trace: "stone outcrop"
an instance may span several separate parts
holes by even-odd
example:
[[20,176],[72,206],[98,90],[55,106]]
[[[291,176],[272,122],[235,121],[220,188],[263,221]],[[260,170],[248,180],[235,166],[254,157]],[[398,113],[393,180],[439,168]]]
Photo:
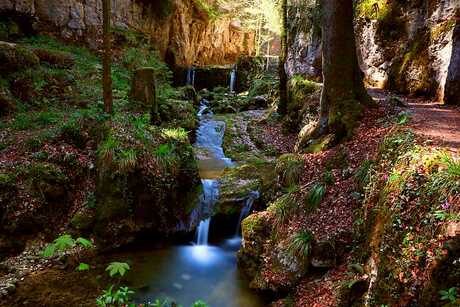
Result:
[[[242,54],[251,54],[254,43],[253,34],[244,31],[232,17],[230,13],[223,12],[217,16],[213,16],[197,4],[197,1],[187,0],[149,1],[141,0],[114,0],[112,6],[114,27],[120,29],[132,29],[144,32],[151,36],[151,41],[170,64],[181,66],[235,63],[238,56]],[[97,48],[100,43],[102,16],[102,2],[95,0],[73,0],[69,1],[51,0],[1,0],[0,5],[0,11],[13,11],[33,15],[38,18],[37,29],[49,32],[51,28],[62,38],[85,40],[92,48]]]
[[[460,7],[460,2],[453,0],[442,0],[430,1],[426,0],[403,2],[392,0],[390,1],[374,1],[379,7],[378,11],[371,10],[365,4],[372,1],[360,1],[357,6],[355,24],[358,53],[360,60],[360,65],[365,74],[366,82],[371,86],[384,88],[411,95],[422,95],[443,101],[447,86],[452,86],[457,95],[454,99],[458,101],[458,75],[460,58],[458,47],[458,35],[454,35],[454,29],[459,25],[458,11]],[[321,54],[320,33],[316,30],[315,21],[315,9],[304,9],[305,4],[299,3],[292,8],[290,14],[293,21],[293,37],[291,41],[287,67],[289,75],[300,74],[314,80],[321,80]]]

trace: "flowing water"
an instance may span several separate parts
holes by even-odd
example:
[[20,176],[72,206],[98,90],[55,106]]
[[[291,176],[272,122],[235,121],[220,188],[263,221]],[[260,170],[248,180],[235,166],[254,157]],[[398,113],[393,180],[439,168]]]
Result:
[[190,67],[189,69],[188,67],[186,78],[186,85],[189,85],[194,86],[195,84],[195,69],[194,67]]
[[[239,272],[237,266],[236,253],[241,245],[240,226],[242,219],[250,213],[254,201],[259,197],[259,193],[254,191],[249,194],[240,215],[235,235],[217,242],[210,246],[208,241],[211,223],[211,218],[207,218],[201,221],[197,229],[196,240],[188,245],[171,246],[166,248],[136,253],[132,272],[130,274],[130,281],[133,286],[140,289],[136,293],[136,302],[151,302],[157,299],[169,299],[184,307],[191,306],[196,300],[202,300],[213,307],[260,307],[265,305],[263,301],[249,289],[248,283]],[[233,162],[225,156],[222,146],[226,123],[214,120],[205,100],[203,100],[198,114],[200,121],[196,142],[194,145],[201,175],[203,188],[203,192],[200,198],[199,209],[202,216],[211,216],[214,205],[218,202],[219,192],[219,184],[218,179],[222,174],[225,168],[233,166]]]
[[230,91],[231,93],[235,93],[236,91],[236,83],[237,73],[236,64],[232,69],[230,76]]

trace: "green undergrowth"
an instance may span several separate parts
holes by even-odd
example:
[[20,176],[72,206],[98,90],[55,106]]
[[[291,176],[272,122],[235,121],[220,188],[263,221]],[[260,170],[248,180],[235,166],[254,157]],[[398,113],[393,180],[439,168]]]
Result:
[[458,237],[451,238],[446,228],[451,223],[458,223],[460,219],[459,201],[460,183],[460,159],[439,148],[428,147],[418,141],[410,130],[400,128],[386,137],[379,151],[378,159],[374,162],[365,162],[357,174],[360,182],[364,183],[368,218],[363,227],[368,227],[365,233],[369,233],[368,243],[372,250],[377,248],[379,252],[372,255],[379,264],[378,273],[375,290],[371,294],[372,301],[376,304],[389,304],[398,302],[404,295],[411,292],[414,285],[419,284],[427,278],[431,279],[417,294],[421,300],[430,305],[440,303],[438,294],[441,290],[455,286],[460,280],[460,268],[448,259],[458,257]]

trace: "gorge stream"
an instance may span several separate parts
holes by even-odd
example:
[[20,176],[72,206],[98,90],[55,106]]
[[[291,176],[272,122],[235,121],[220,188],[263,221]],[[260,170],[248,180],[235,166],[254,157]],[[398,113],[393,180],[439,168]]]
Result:
[[265,305],[259,296],[250,290],[247,280],[238,272],[236,254],[241,244],[240,227],[241,220],[250,213],[253,203],[259,196],[258,192],[254,191],[249,194],[241,210],[237,225],[224,225],[219,227],[231,228],[227,233],[233,234],[226,238],[215,239],[209,244],[208,240],[210,231],[212,232],[211,214],[219,196],[219,178],[227,167],[231,167],[234,163],[225,156],[222,145],[225,128],[224,122],[214,120],[212,112],[207,108],[207,101],[203,99],[198,115],[200,122],[196,140],[194,145],[202,182],[203,190],[198,208],[202,220],[197,227],[195,242],[191,242],[187,245],[175,245],[155,250],[136,253],[135,260],[130,277],[130,283],[139,288],[136,295],[136,302],[152,302],[158,299],[168,299],[182,306],[187,307],[199,300],[206,302],[209,306],[224,307],[256,307]]

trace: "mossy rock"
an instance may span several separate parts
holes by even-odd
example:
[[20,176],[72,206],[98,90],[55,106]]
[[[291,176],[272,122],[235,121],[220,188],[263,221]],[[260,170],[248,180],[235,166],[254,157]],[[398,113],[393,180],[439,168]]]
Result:
[[261,182],[255,168],[250,165],[243,165],[238,167],[226,169],[223,175],[219,180],[220,190],[219,199],[216,205],[216,214],[223,214],[225,215],[238,213],[245,201],[249,196],[251,192],[258,191],[261,189]]
[[68,69],[73,67],[75,64],[75,59],[73,55],[69,53],[65,52],[48,49],[42,48],[37,48],[32,50],[35,55],[40,59],[40,61],[44,62],[54,67],[59,68],[64,68]]
[[83,233],[87,232],[91,230],[95,223],[95,214],[94,210],[84,208],[75,213],[70,222],[71,227],[77,231],[81,233]]
[[67,190],[67,185],[69,180],[60,167],[54,164],[41,162],[35,162],[25,168],[24,173],[26,180],[30,182],[32,188],[35,194],[44,196],[46,200],[51,201],[63,200],[66,196]]
[[321,89],[321,84],[302,78],[304,77],[297,75],[291,78],[288,83],[288,96],[287,113],[283,120],[283,128],[288,131],[293,132],[299,132],[303,125],[305,125],[307,121],[314,119],[318,114]]
[[267,212],[260,212],[251,215],[244,219],[242,223],[242,230],[243,244],[237,255],[238,265],[251,279],[258,275],[258,273],[261,268],[262,259],[261,257],[264,250],[265,240],[271,236],[273,226],[271,214]]
[[22,69],[31,68],[38,66],[40,62],[39,58],[30,50],[19,45],[0,41],[0,72],[4,74],[10,74]]

